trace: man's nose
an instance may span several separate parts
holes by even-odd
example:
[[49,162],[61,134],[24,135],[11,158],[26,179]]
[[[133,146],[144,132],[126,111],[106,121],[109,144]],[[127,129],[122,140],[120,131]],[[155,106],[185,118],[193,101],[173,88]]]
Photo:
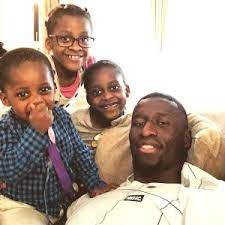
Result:
[[147,121],[144,127],[143,126],[142,135],[145,136],[157,136],[158,132],[157,133],[157,129],[156,127],[152,121]]

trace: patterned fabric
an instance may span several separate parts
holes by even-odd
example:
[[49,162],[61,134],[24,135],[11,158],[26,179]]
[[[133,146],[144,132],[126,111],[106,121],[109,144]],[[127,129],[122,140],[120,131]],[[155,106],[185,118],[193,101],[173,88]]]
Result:
[[2,104],[1,99],[0,102],[0,119],[2,115],[6,113],[6,112],[10,110],[11,107],[8,107]]
[[[45,191],[48,211],[49,214],[53,216],[58,216],[60,209],[60,203],[64,203],[64,199],[62,195],[62,191],[55,172],[51,166],[47,175],[48,164],[47,149],[50,145],[50,141],[47,134],[42,134],[36,131],[35,129],[19,120],[11,110],[10,112],[5,115],[0,122],[0,178],[7,183],[7,188],[2,191],[2,194],[9,198],[29,204],[33,206],[38,210],[42,212],[46,211],[45,206],[44,193]],[[56,136],[56,143],[66,168],[72,180],[75,181],[76,177],[79,176],[89,190],[93,189],[104,184],[99,178],[97,168],[94,162],[90,158],[90,152],[87,146],[82,141],[76,131],[68,113],[62,108],[55,107],[53,110],[54,120],[52,127]],[[76,169],[74,172],[74,166]]]
[[[218,202],[219,196],[223,199],[225,191],[224,182],[218,180],[191,164],[185,163],[182,172],[182,177],[181,184],[170,183],[143,183],[133,180],[133,176],[130,176],[127,181],[116,190],[109,192],[92,199],[85,195],[71,205],[68,210],[68,215],[67,225],[88,225],[92,224],[111,225],[125,224],[134,225],[140,224],[145,225],[197,225],[202,224],[206,225],[219,224],[225,224],[216,222],[214,223],[204,223],[198,222],[206,216],[215,219],[220,217],[215,217],[215,215],[220,215],[224,208],[223,206],[218,214],[212,208],[220,209]],[[192,216],[192,201],[199,202],[197,211],[194,213],[195,217]],[[205,209],[210,214],[204,215]],[[211,208],[209,200],[213,203]],[[216,197],[214,200],[212,196]],[[205,199],[207,203],[205,204]]]
[[[79,87],[72,97],[70,98],[65,97],[62,93],[60,89],[59,81],[58,76],[52,56],[48,55],[47,55],[54,71],[55,71],[54,77],[55,85],[56,83],[55,98],[55,102],[57,106],[63,107],[65,108],[67,112],[72,113],[77,109],[86,108],[89,106],[86,100],[86,92],[82,84]],[[77,72],[77,73],[80,78],[80,80],[82,80],[82,76],[85,68],[86,68],[95,62],[95,58],[93,57],[88,57],[87,61],[85,64],[84,69],[82,68],[78,71]]]

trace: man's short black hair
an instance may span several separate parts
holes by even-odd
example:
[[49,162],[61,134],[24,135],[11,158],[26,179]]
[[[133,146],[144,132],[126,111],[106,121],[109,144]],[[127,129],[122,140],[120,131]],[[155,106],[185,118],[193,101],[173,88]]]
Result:
[[184,116],[186,121],[185,123],[188,128],[188,122],[187,115],[186,111],[184,107],[177,99],[170,95],[158,92],[154,92],[149,94],[148,94],[140,99],[137,104],[137,106],[139,102],[145,99],[152,98],[160,98],[165,99],[171,102],[173,102],[177,105],[178,109],[182,112]]

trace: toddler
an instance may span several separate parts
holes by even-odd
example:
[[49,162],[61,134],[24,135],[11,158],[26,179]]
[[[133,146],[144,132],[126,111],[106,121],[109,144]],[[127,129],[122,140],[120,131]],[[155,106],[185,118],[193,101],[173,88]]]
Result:
[[[59,219],[61,208],[67,208],[73,199],[67,202],[68,197],[63,188],[60,184],[61,182],[56,169],[48,150],[52,143],[54,144],[54,136],[59,156],[70,179],[74,182],[78,174],[89,191],[90,195],[94,196],[108,190],[108,186],[104,182],[100,180],[97,168],[90,156],[90,150],[82,141],[73,125],[69,115],[63,108],[54,106],[54,97],[55,91],[53,79],[53,71],[47,57],[42,53],[36,50],[28,48],[20,48],[7,52],[0,61],[0,88],[1,92],[0,96],[4,105],[11,106],[11,110],[0,119],[0,177],[7,185],[1,190],[0,201],[0,215],[2,224],[23,224],[27,224],[31,225],[38,221],[42,224],[46,224],[45,214],[50,220]],[[75,166],[76,170],[72,170]]]

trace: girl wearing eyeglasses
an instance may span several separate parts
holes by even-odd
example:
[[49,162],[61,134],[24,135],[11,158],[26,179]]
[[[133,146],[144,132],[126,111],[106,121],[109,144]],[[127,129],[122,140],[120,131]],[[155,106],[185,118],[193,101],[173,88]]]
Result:
[[91,17],[87,9],[82,9],[75,5],[70,4],[66,5],[62,5],[58,6],[51,11],[46,22],[47,35],[46,42],[46,47],[50,54],[50,59],[51,59],[53,68],[55,68],[55,75],[56,89],[55,100],[57,105],[65,107],[70,114],[78,108],[84,108],[88,106],[86,101],[85,92],[81,84],[81,76],[87,67],[95,62],[94,58],[89,56],[89,51],[94,41],[92,34],[93,29],[92,24]]

